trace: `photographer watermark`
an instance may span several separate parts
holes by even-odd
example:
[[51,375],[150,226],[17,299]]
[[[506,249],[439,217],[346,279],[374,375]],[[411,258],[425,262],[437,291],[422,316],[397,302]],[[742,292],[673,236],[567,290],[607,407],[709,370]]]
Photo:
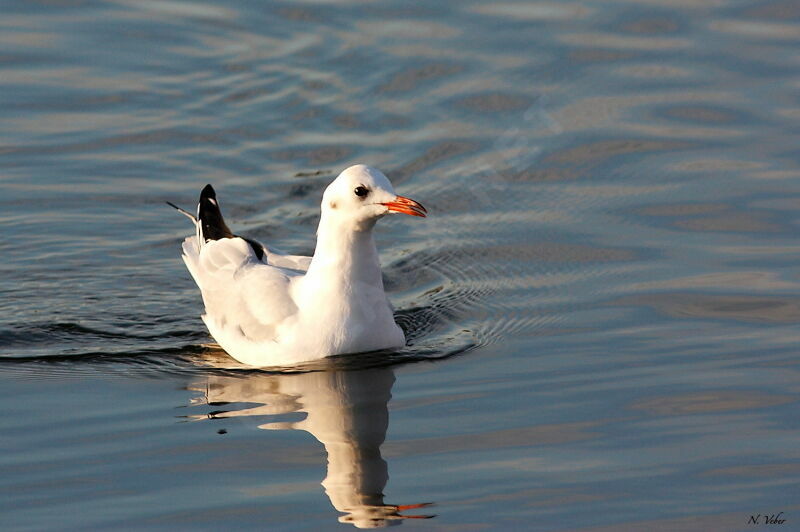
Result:
[[776,514],[753,514],[749,516],[748,524],[756,525],[763,524],[774,524],[778,525],[786,523],[786,519],[783,512],[780,512]]

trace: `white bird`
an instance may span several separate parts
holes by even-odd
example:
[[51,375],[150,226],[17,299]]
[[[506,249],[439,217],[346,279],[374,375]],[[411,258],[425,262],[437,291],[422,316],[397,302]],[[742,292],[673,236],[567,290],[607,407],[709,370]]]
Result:
[[213,187],[209,184],[202,190],[196,216],[169,203],[194,221],[196,234],[185,239],[182,258],[201,291],[205,309],[202,318],[212,336],[225,351],[238,361],[251,366],[286,366],[334,355],[400,348],[406,344],[404,334],[394,320],[392,307],[384,291],[379,259],[372,232],[376,221],[388,213],[397,212],[425,218],[427,210],[416,201],[397,195],[387,177],[376,169],[363,165],[356,165],[346,169],[327,187],[323,195],[316,247],[313,257],[285,255],[253,240],[234,235],[224,222]]

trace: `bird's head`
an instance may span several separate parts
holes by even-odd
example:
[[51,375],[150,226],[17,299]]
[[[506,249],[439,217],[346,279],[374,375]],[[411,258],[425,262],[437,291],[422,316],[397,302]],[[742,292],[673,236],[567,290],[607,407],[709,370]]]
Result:
[[371,228],[377,219],[389,213],[402,213],[414,216],[425,217],[427,211],[420,203],[396,194],[388,178],[378,170],[365,165],[355,165],[344,170],[327,188],[324,193],[321,207],[323,216],[336,219],[345,223],[351,222],[356,229]]

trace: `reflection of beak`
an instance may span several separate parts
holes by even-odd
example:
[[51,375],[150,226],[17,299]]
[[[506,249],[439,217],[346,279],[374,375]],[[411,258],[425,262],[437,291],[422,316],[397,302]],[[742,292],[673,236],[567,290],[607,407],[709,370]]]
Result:
[[389,210],[415,216],[426,217],[427,210],[418,202],[408,198],[398,195],[393,202],[382,203],[382,205],[386,206]]
[[419,504],[403,505],[396,506],[397,509],[393,517],[395,519],[430,519],[436,516],[434,515],[400,515],[399,512],[404,510],[424,508],[428,507],[433,505],[433,503],[423,503]]

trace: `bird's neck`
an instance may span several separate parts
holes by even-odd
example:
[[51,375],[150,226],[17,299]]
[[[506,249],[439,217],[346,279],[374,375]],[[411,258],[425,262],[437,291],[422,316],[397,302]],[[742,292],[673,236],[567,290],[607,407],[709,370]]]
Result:
[[317,246],[306,276],[314,278],[326,278],[328,283],[338,283],[349,284],[360,282],[382,287],[382,279],[379,259],[372,232],[373,222],[365,226],[355,227],[351,224],[328,218],[323,215],[317,234]]

